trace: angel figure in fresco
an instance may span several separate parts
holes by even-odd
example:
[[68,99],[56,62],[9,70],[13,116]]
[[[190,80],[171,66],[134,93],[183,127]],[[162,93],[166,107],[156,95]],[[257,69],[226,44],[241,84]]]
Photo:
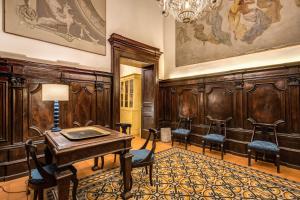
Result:
[[247,30],[247,26],[246,25],[241,23],[241,18],[244,13],[248,12],[248,9],[247,4],[245,4],[244,0],[234,0],[233,4],[231,6],[228,14],[229,28],[233,31],[235,40],[239,40],[243,38]]
[[253,24],[249,29],[244,35],[242,39],[242,41],[244,41],[248,43],[249,44],[253,43],[254,40],[261,35],[262,35],[265,30],[269,28],[272,22],[272,19],[267,16],[261,9],[255,8],[253,9],[251,9],[249,13],[246,15],[244,15],[244,19],[249,22],[252,22]]

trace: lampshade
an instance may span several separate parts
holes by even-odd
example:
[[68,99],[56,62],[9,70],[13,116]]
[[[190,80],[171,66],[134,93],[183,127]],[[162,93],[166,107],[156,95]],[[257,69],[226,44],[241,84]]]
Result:
[[69,87],[68,85],[58,84],[43,84],[42,87],[42,100],[45,101],[68,101],[69,99]]

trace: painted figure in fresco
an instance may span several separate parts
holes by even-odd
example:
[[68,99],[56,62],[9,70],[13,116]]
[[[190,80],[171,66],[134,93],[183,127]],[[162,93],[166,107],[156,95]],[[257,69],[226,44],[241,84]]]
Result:
[[178,31],[177,34],[178,41],[182,44],[183,44],[191,40],[192,39],[188,36],[187,31],[188,30],[183,27],[179,27],[177,31]]
[[[249,44],[253,43],[256,38],[263,34],[265,30],[269,28],[272,23],[279,22],[281,18],[280,13],[282,6],[279,0],[257,0],[257,2],[254,0],[234,0],[229,12],[228,17],[230,28],[233,32],[236,40],[244,41]],[[244,23],[241,22],[244,21]]]
[[230,46],[232,45],[230,38],[231,38],[230,33],[228,33],[222,30],[222,23],[223,19],[221,15],[219,13],[219,9],[214,9],[210,14],[207,19],[207,24],[211,25],[211,34],[215,41],[219,44],[224,44]]
[[272,20],[261,10],[257,8],[252,10],[248,14],[244,16],[244,19],[247,21],[252,22],[254,23],[245,34],[241,41],[243,41],[247,42],[249,44],[253,43],[254,40],[261,35],[262,35],[265,30],[269,28],[272,22]]
[[272,23],[274,23],[279,22],[281,18],[280,11],[282,8],[282,4],[281,6],[280,0],[257,0],[257,4],[258,8],[262,9],[266,11],[263,12],[271,19],[272,19]]
[[192,23],[194,30],[194,37],[199,40],[203,42],[203,45],[205,45],[205,42],[209,42],[215,44],[224,44],[230,46],[231,44],[232,46],[230,33],[228,33],[222,30],[222,27],[223,19],[219,12],[220,12],[220,7],[223,1],[219,0],[214,4],[215,8],[212,12],[208,13],[208,15],[204,18],[206,19],[206,23],[209,27],[209,31],[206,30],[206,32],[210,32],[209,33],[205,33],[205,26],[201,23],[200,24],[196,22]]
[[245,0],[234,0],[234,1],[231,7],[230,8],[228,15],[229,26],[232,31],[234,34],[234,38],[235,40],[239,40],[242,39],[247,29],[246,25],[241,23],[241,19],[242,15],[247,13],[248,11],[247,3],[246,5],[244,1]]
[[204,46],[207,41],[211,41],[212,42],[208,35],[205,33],[204,32],[205,26],[202,24],[198,24],[194,22],[193,24],[194,30],[194,37],[200,41],[204,42],[203,43]]

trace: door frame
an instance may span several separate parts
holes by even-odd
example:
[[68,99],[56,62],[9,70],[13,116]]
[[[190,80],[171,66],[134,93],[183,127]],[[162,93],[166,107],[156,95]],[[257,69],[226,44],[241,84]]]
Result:
[[155,126],[158,126],[159,113],[158,108],[159,108],[158,104],[159,94],[159,59],[162,53],[159,48],[153,47],[143,43],[130,39],[118,34],[114,33],[110,36],[109,41],[111,45],[111,65],[113,76],[112,102],[111,113],[112,111],[111,120],[111,127],[115,129],[115,124],[120,122],[120,61],[121,58],[125,58],[148,63],[153,65],[155,85],[153,86],[155,87],[154,116]]

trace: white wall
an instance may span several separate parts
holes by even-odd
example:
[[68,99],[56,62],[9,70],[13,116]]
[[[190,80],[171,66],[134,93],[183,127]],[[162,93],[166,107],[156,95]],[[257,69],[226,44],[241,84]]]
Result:
[[[117,33],[129,38],[131,38],[140,42],[159,48],[163,51],[163,18],[161,15],[160,9],[155,0],[106,0],[107,14],[107,40],[112,33]],[[90,67],[109,72],[111,71],[111,63],[110,46],[107,42],[106,52],[106,56],[103,56],[60,46],[27,38],[4,33],[2,28],[0,31],[0,51],[18,54],[26,55],[27,57],[52,61],[66,61],[79,64]],[[0,0],[0,8],[1,12],[0,17],[0,26],[3,27],[3,0]],[[161,69],[160,74],[163,74],[163,56],[161,59]]]
[[210,62],[201,63],[193,65],[178,67],[176,67],[175,62],[175,22],[171,16],[170,16],[164,20],[164,72],[164,79],[184,77],[206,74],[213,73],[242,69],[271,65],[285,63],[300,61],[300,45],[274,50],[241,56],[218,60]]
[[120,77],[122,77],[132,74],[142,74],[142,68],[135,67],[127,65],[121,64],[120,71]]

